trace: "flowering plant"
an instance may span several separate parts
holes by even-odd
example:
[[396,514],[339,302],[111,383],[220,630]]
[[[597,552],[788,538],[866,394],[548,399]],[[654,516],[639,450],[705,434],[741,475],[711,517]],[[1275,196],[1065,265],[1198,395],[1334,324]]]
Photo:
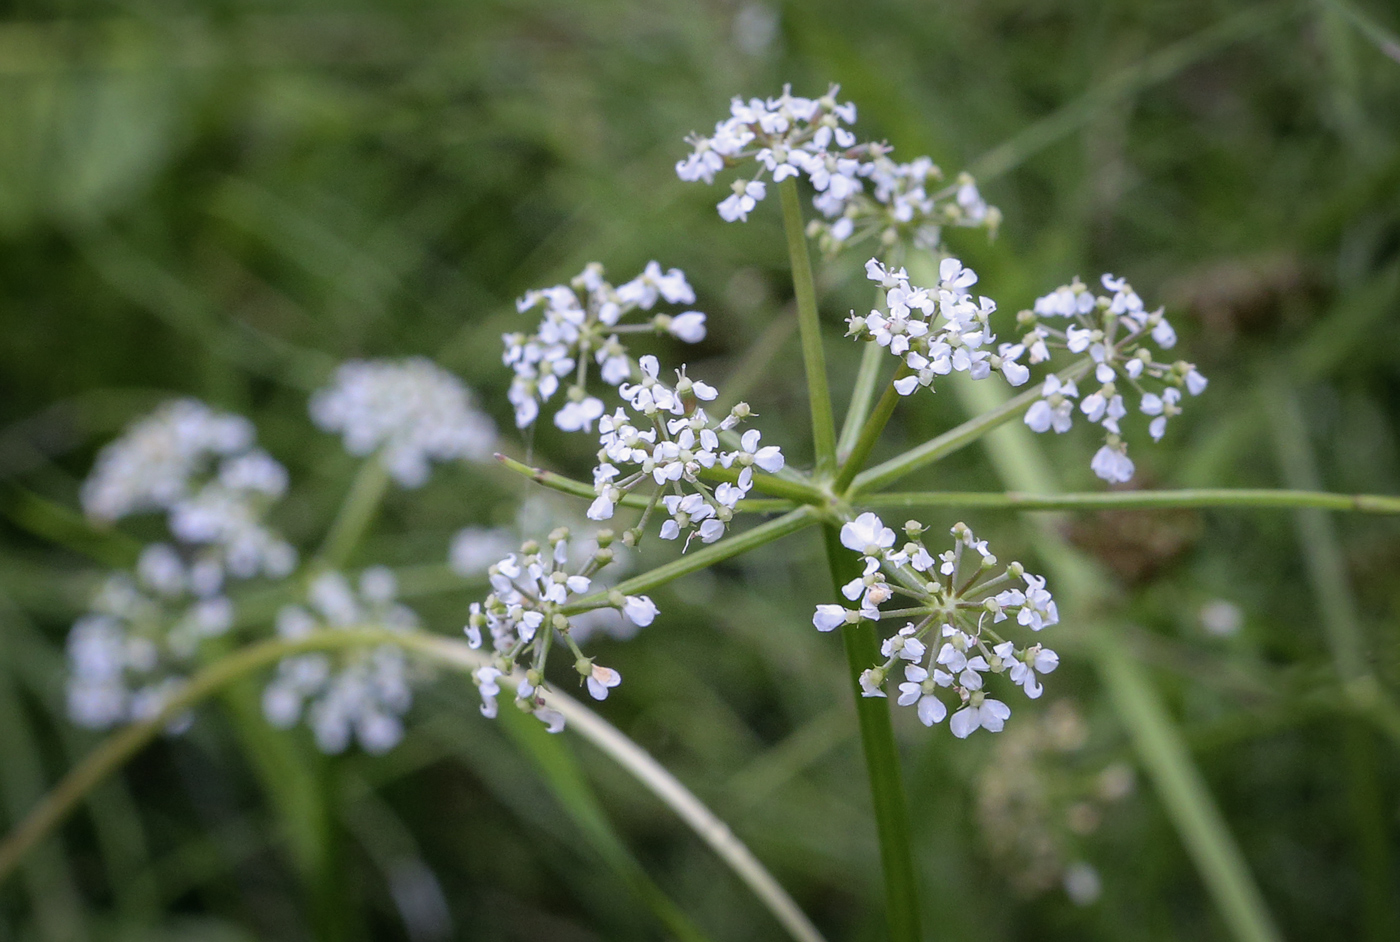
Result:
[[[653,592],[671,581],[812,527],[823,532],[832,591],[810,602],[812,630],[841,636],[870,779],[893,939],[917,939],[921,919],[889,701],[958,739],[1001,733],[1030,715],[1062,658],[1051,646],[1066,594],[1081,613],[1101,590],[1047,553],[1045,576],[999,556],[962,521],[945,533],[911,518],[897,532],[880,513],[945,507],[1075,508],[1225,504],[1338,506],[1333,494],[1121,490],[1074,494],[891,492],[886,488],[1009,423],[1066,434],[1079,416],[1105,433],[1087,466],[1112,485],[1133,481],[1131,414],[1141,414],[1153,442],[1209,383],[1193,363],[1164,354],[1178,345],[1175,328],[1121,277],[1101,275],[1102,294],[1076,278],[1016,313],[1000,310],[991,287],[943,245],[948,227],[996,229],[1002,219],[967,173],[948,181],[928,157],[897,163],[892,146],[856,137],[857,109],[833,87],[824,96],[742,100],[675,165],[680,180],[707,184],[738,170],[717,211],[725,222],[745,222],[776,187],[787,235],[814,451],[810,468],[797,467],[750,403],[730,400],[689,366],[629,346],[651,334],[699,344],[708,327],[685,273],[655,261],[615,288],[595,261],[567,283],[525,292],[515,306],[524,328],[504,333],[500,361],[512,373],[507,397],[516,428],[531,433],[546,413],[557,432],[583,438],[594,457],[590,480],[567,477],[500,453],[513,448],[458,377],[423,358],[344,362],[310,398],[309,419],[363,463],[321,548],[304,557],[276,528],[290,475],[257,441],[249,421],[184,398],[163,405],[102,451],[81,495],[86,515],[103,526],[140,514],[162,514],[169,535],[144,546],[131,570],[110,573],[69,635],[67,703],[73,722],[92,728],[127,727],[75,774],[77,783],[0,847],[0,877],[95,782],[161,729],[188,729],[194,703],[237,676],[267,667],[261,712],[278,729],[306,724],[321,751],[386,753],[403,737],[416,686],[442,664],[467,672],[486,718],[518,710],[552,734],[576,726],[686,815],[711,827],[692,795],[570,694],[604,702],[625,678],[584,651],[591,635],[667,630]],[[388,488],[418,489],[444,461],[498,464],[574,501],[548,528],[462,530],[449,552],[455,573],[485,582],[450,637],[427,630],[402,595],[398,574],[381,563],[350,573],[347,565]],[[844,342],[863,347],[842,427],[837,430],[808,243],[828,258],[856,252],[878,300],[868,311],[848,313]],[[987,406],[972,418],[878,464],[870,460],[900,403],[949,389]],[[1156,703],[1106,636],[1099,655],[1135,710],[1148,761],[1179,762],[1181,750]],[[1226,832],[1217,828],[1195,852],[1217,864],[1217,889],[1228,917],[1251,930],[1271,931]],[[820,935],[746,849],[725,832],[707,837],[797,939]],[[1158,773],[1187,832],[1214,812],[1203,786]],[[276,601],[271,613],[247,603],[251,585]],[[815,221],[805,222],[800,185],[810,188]],[[1369,497],[1353,508],[1394,511],[1395,504]],[[236,648],[230,638],[241,629],[265,638]]]

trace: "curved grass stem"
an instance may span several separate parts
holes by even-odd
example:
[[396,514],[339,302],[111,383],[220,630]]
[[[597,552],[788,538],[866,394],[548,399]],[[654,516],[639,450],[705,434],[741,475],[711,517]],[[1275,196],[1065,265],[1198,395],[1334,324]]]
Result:
[[[11,875],[23,858],[70,813],[89,792],[158,736],[171,720],[246,675],[298,653],[394,644],[442,665],[468,672],[492,663],[491,655],[471,649],[465,642],[422,632],[394,632],[367,627],[327,630],[294,640],[272,639],[246,647],[205,668],[182,686],[152,718],[126,727],[106,739],[33,807],[27,817],[0,843],[0,885]],[[550,691],[550,704],[565,716],[567,724],[631,774],[688,824],[726,863],[797,942],[824,942],[823,937],[768,871],[726,824],[638,745],[585,706],[558,691]],[[514,686],[524,679],[523,675],[501,676],[500,682]]]

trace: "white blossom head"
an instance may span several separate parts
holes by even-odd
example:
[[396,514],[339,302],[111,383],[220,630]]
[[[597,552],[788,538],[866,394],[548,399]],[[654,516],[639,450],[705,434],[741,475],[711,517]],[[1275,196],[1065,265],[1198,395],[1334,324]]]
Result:
[[495,428],[490,418],[476,408],[471,391],[456,377],[425,358],[415,357],[402,360],[348,361],[338,368],[329,386],[314,393],[310,405],[311,418],[322,430],[340,433],[347,452],[362,457],[377,453],[392,478],[404,487],[417,487],[428,479],[431,462],[461,459],[480,461],[490,457],[495,447]]

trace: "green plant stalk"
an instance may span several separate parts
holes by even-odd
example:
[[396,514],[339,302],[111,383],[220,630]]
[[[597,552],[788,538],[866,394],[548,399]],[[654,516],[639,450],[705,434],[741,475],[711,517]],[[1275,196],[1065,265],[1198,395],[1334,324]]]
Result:
[[358,470],[317,555],[317,562],[331,569],[341,568],[347,561],[375,515],[389,484],[389,474],[379,454],[375,453],[365,459]]
[[[1380,723],[1382,730],[1395,737],[1397,705],[1374,672],[1366,656],[1366,640],[1348,575],[1341,541],[1333,520],[1321,510],[1306,506],[1293,514],[1301,551],[1345,700]],[[1392,903],[1393,869],[1388,845],[1378,769],[1370,730],[1348,723],[1342,743],[1353,828],[1356,867],[1361,877],[1364,919],[1367,937],[1374,940],[1400,938],[1400,916]],[[1289,486],[1311,488],[1322,486],[1321,473],[1307,435],[1307,423],[1296,392],[1281,374],[1259,386],[1282,476]],[[1400,746],[1400,736],[1392,740]]]
[[814,281],[796,181],[790,177],[778,185],[789,252],[803,359],[811,408],[816,480],[828,480],[836,471],[836,433],[826,370]]
[[728,536],[695,552],[686,553],[678,559],[620,583],[612,590],[593,593],[560,607],[559,611],[567,616],[609,605],[608,598],[611,591],[618,591],[627,596],[649,591],[676,579],[798,531],[818,521],[819,517],[811,506],[803,506],[736,536]]
[[[882,661],[876,632],[869,624],[842,625],[841,628],[863,751],[869,777],[884,880],[889,938],[894,942],[917,942],[921,939],[917,876],[910,844],[907,805],[887,697],[863,697],[859,679],[862,672]],[[823,527],[828,562],[836,590],[854,578],[860,578],[862,568],[858,557],[840,543],[840,527],[830,522]]]
[[[833,488],[837,494],[845,492],[864,465],[895,409],[901,397],[893,384],[894,380],[902,379],[910,373],[908,366],[902,363],[873,410],[866,419],[850,452],[841,467]],[[882,350],[875,344],[869,344],[877,350]]]
[[1248,868],[1185,745],[1141,666],[1125,655],[1112,631],[1102,631],[1095,637],[1098,670],[1167,810],[1233,935],[1242,942],[1278,942],[1282,939],[1250,874]]
[[847,412],[843,422],[837,444],[837,462],[845,463],[853,449],[874,403],[881,370],[885,360],[886,350],[875,343],[868,343],[863,351]]
[[[295,640],[271,639],[242,648],[198,672],[171,696],[156,715],[112,734],[49,791],[0,845],[0,886],[5,882],[30,850],[63,820],[92,789],[158,736],[171,720],[246,675],[299,653],[385,645],[399,646],[445,666],[468,672],[493,662],[490,654],[473,650],[463,641],[423,632],[350,627],[318,632]],[[820,934],[762,864],[719,818],[644,750],[581,703],[556,690],[550,690],[550,705],[564,714],[568,727],[583,736],[645,785],[690,826],[746,884],[798,942],[825,942]],[[523,679],[523,675],[503,675],[499,681],[513,687]]]
[[[1041,397],[1043,384],[1038,384],[1030,389],[977,415],[973,418],[913,449],[855,476],[849,493],[852,498],[877,490],[976,441],[988,432],[1020,415]],[[1077,380],[1088,372],[1093,362],[1087,358],[1058,373],[1062,381]]]
[[1025,511],[1056,511],[1117,509],[1171,509],[1225,507],[1239,509],[1303,508],[1381,514],[1400,514],[1400,498],[1386,495],[1350,495],[1307,490],[1235,489],[1181,489],[1050,494],[1034,494],[1015,491],[1000,492],[886,492],[859,498],[858,503],[861,507],[906,509],[948,507],[1002,509]]
[[[1275,942],[1280,938],[1247,864],[1149,677],[1124,651],[1111,630],[1098,629],[1091,636],[1091,651],[1097,672],[1115,700],[1117,710],[1170,818],[1227,925],[1240,942]],[[1110,591],[1100,571],[1065,542],[1050,519],[1042,519],[1036,533],[1038,550],[1053,579],[1056,595],[1063,599],[1062,611],[1076,613],[1081,617],[1101,607]],[[1055,491],[1055,475],[1029,432],[1009,427],[987,437],[984,443],[1001,478],[1010,485],[1035,491]],[[965,407],[972,413],[998,408],[1002,392],[991,384],[965,381],[959,376],[953,388]]]
[[[842,632],[847,659],[856,693],[856,706],[863,749],[871,784],[887,902],[887,922],[892,942],[918,942],[920,937],[917,886],[908,839],[907,811],[887,701],[873,703],[860,696],[858,677],[863,670],[877,662],[878,652],[873,631],[847,625]],[[796,182],[790,178],[779,185],[798,310],[798,320],[812,412],[814,447],[816,457],[814,477],[819,484],[828,481],[836,473],[835,434],[814,285]],[[824,529],[828,560],[835,584],[838,588],[859,572],[842,575],[859,564],[839,543],[839,525],[829,522]],[[849,458],[847,464],[858,470],[859,464]]]

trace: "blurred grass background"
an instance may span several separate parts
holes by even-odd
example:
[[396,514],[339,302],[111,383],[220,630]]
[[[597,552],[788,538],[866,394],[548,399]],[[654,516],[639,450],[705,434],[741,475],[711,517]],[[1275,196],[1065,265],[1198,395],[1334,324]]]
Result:
[[[1355,492],[1400,492],[1400,14],[1377,0],[1038,2],[695,3],[406,0],[378,3],[12,3],[0,27],[0,821],[12,824],[95,739],[62,719],[62,640],[101,567],[131,559],[131,538],[90,532],[76,515],[76,490],[97,448],[161,399],[186,393],[249,416],[298,484],[275,522],[305,549],[316,545],[354,469],[334,439],[310,432],[305,398],[344,357],[426,354],[466,378],[513,442],[498,335],[518,325],[512,299],[600,259],[619,282],[653,258],[686,270],[712,325],[691,372],[721,380],[790,308],[784,244],[775,207],[728,226],[713,211],[723,193],[674,179],[686,132],[709,130],[733,94],[818,93],[834,80],[860,108],[859,133],[976,174],[1007,220],[998,239],[948,234],[1005,312],[1073,277],[1115,271],[1173,314],[1185,351],[1213,381],[1158,447],[1132,438],[1142,486],[1308,486]],[[306,733],[274,734],[258,719],[255,684],[230,692],[182,738],[159,743],[108,785],[0,893],[0,939],[647,939],[667,936],[599,835],[613,828],[650,878],[712,939],[772,938],[780,930],[700,843],[630,779],[583,746],[541,753],[529,730],[480,720],[472,688],[450,679],[421,693],[405,743],[385,758],[317,756]],[[1334,528],[1278,511],[1081,514],[1064,531],[1115,574],[1133,653],[1151,667],[1287,938],[1399,938],[1397,747],[1345,698],[1329,642],[1329,618],[1359,625],[1369,668],[1390,687],[1399,681],[1400,533],[1389,518],[1338,518]],[[830,596],[816,536],[807,533],[657,593],[664,617],[631,642],[598,646],[627,679],[602,711],[693,787],[752,846],[833,940],[878,938],[881,890],[869,803],[839,649],[809,628],[811,605]],[[1066,624],[1062,664],[1040,703],[1020,705],[1006,733],[957,743],[898,714],[930,939],[1225,939],[1225,931]],[[394,494],[355,564],[386,562],[423,575],[415,605],[433,631],[456,632],[480,587],[434,577],[456,528],[509,522],[527,489],[490,469],[442,468],[421,492]],[[790,454],[811,454],[794,338],[746,395]],[[878,459],[962,420],[955,397],[926,395],[907,403]],[[1043,568],[1011,513],[928,514],[934,527],[965,519],[1005,557]],[[909,484],[973,490],[999,486],[983,452],[969,448]],[[854,256],[826,268],[823,307],[832,328],[870,295]],[[1045,441],[1068,488],[1091,488],[1088,435]],[[542,428],[532,445],[541,459],[585,475],[590,449]],[[1243,624],[1227,636],[1205,630],[1202,607],[1221,599],[1239,608]],[[539,763],[567,780],[572,752],[597,799],[548,787]],[[859,350],[832,342],[834,389],[847,387]]]

